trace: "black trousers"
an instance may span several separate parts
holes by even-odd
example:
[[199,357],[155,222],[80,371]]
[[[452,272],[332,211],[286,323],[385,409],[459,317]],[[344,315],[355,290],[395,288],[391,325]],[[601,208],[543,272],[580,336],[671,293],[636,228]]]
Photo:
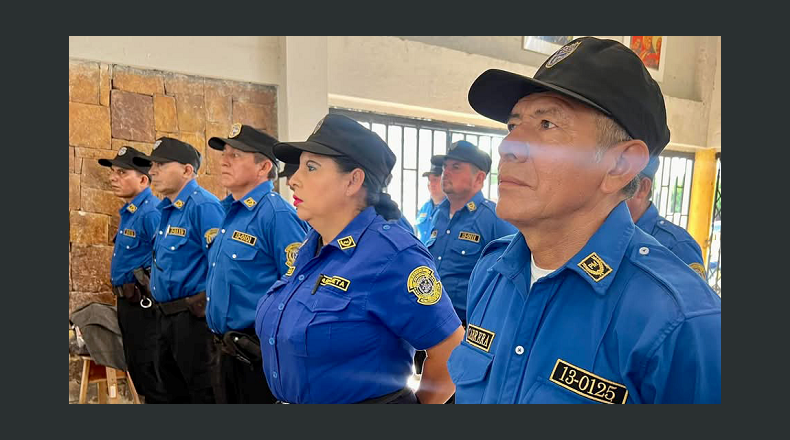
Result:
[[145,403],[165,403],[167,399],[164,385],[159,378],[155,366],[155,362],[157,355],[157,322],[156,307],[144,308],[140,306],[139,301],[133,302],[122,297],[117,299],[117,315],[122,337],[125,358],[128,370],[137,391],[139,395],[144,397]]
[[211,362],[213,357],[214,347],[212,336],[204,318],[197,318],[188,311],[183,311],[167,316],[158,309],[157,368],[166,391],[167,403],[215,403],[212,386],[211,375]]
[[[272,404],[276,402],[276,398],[272,394],[268,386],[263,370],[262,362],[258,360],[253,360],[249,363],[229,353],[227,348],[223,349],[223,343],[220,337],[214,337],[215,346],[212,367],[212,376],[213,386],[216,403],[240,404],[245,403]],[[260,342],[251,327],[243,332],[251,336],[254,340]]]

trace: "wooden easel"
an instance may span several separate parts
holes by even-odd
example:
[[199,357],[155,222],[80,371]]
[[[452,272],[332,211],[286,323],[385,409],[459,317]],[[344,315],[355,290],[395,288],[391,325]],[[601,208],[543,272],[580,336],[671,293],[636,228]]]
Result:
[[79,356],[83,361],[83,370],[81,379],[79,399],[79,404],[83,404],[87,403],[87,397],[88,385],[92,383],[98,383],[98,399],[100,404],[115,404],[120,403],[117,381],[125,379],[132,394],[134,403],[139,404],[141,403],[131,378],[127,372],[110,367],[101,366],[95,363],[90,356]]

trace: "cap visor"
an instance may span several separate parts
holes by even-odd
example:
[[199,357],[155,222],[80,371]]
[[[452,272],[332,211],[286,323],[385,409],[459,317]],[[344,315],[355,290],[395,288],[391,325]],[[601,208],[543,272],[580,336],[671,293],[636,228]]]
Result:
[[585,97],[567,89],[517,74],[496,69],[490,69],[479,76],[471,86],[468,95],[468,102],[475,111],[484,116],[503,123],[507,123],[512,109],[520,99],[534,93],[552,91],[582,102],[608,115],[611,113]]
[[119,167],[126,169],[133,169],[132,165],[128,163],[118,161],[113,159],[114,160],[106,159],[98,159],[98,162],[101,166],[110,167],[114,166]]
[[226,144],[238,150],[249,152],[260,152],[254,148],[243,143],[235,139],[228,139],[213,137],[208,142],[209,146],[214,149],[222,151],[225,147]]
[[320,143],[309,141],[303,142],[281,142],[274,145],[274,153],[277,158],[285,163],[298,164],[302,151],[307,151],[313,153],[330,156],[341,156],[342,154]]

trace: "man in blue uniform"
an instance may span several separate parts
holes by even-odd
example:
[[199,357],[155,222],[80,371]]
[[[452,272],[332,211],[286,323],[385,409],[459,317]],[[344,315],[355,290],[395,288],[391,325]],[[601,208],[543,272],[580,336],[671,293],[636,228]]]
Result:
[[514,227],[496,216],[496,203],[484,198],[481,191],[486,175],[490,172],[491,162],[490,156],[469,142],[461,140],[452,144],[445,155],[434,156],[431,161],[435,165],[443,165],[442,188],[447,198],[440,203],[432,217],[432,230],[426,245],[433,256],[441,279],[459,317],[465,326],[466,320],[466,298],[469,279],[473,268],[483,249],[490,241],[517,232]]
[[432,229],[431,220],[433,213],[438,206],[445,198],[441,184],[442,167],[441,162],[435,163],[432,160],[432,165],[431,169],[422,175],[428,178],[428,187],[430,199],[424,203],[418,212],[415,227],[418,237],[423,243],[427,243]]
[[214,403],[210,371],[210,361],[213,351],[213,339],[205,321],[207,260],[208,246],[212,231],[219,227],[224,213],[216,196],[199,186],[195,180],[201,161],[201,154],[187,143],[167,137],[158,139],[150,156],[134,158],[134,163],[140,165],[151,164],[150,173],[154,189],[164,196],[158,207],[162,215],[156,233],[152,257],[151,290],[160,312],[158,320],[158,370],[168,392],[168,402]]
[[635,195],[628,200],[627,204],[634,223],[640,228],[652,236],[676,255],[705,279],[705,272],[701,248],[694,238],[684,229],[659,215],[657,207],[652,203],[653,187],[653,180],[659,165],[659,158],[656,156],[651,158],[647,166],[639,175],[640,185]]
[[458,403],[718,403],[721,399],[721,300],[699,276],[658,241],[634,225],[625,202],[639,187],[638,173],[667,145],[670,136],[662,93],[637,56],[619,42],[583,36],[562,47],[542,65],[533,78],[493,69],[485,72],[470,86],[469,103],[480,114],[507,124],[510,133],[499,146],[500,161],[498,214],[520,229],[517,234],[494,241],[485,249],[470,279],[466,336],[448,361]]
[[[160,201],[151,193],[149,167],[135,165],[132,159],[143,154],[130,146],[122,146],[113,160],[99,159],[97,163],[112,169],[109,181],[114,194],[126,202],[119,212],[120,220],[118,231],[114,238],[114,249],[111,264],[111,277],[112,289],[116,296],[118,321],[121,332],[126,363],[138,394],[143,396],[145,403],[164,403],[162,385],[157,376],[154,362],[156,354],[156,309],[151,307],[152,303],[147,277],[150,272],[152,246],[156,229],[159,223],[160,213],[156,208]],[[139,279],[134,275],[137,270]]]
[[307,224],[297,217],[295,209],[273,190],[273,180],[277,178],[277,161],[271,148],[278,140],[249,126],[236,123],[227,138],[212,137],[208,142],[210,147],[222,151],[220,182],[232,193],[220,202],[226,213],[219,230],[210,232],[206,319],[214,335],[217,350],[214,365],[214,392],[217,403],[272,403],[276,401],[269,391],[262,368],[259,341],[254,329],[255,309],[258,301],[278,278],[293,271],[295,256],[306,234]]

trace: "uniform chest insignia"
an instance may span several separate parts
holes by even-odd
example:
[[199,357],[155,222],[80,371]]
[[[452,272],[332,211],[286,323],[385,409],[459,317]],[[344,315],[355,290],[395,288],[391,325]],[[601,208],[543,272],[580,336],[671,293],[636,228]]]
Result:
[[210,245],[218,233],[219,228],[210,228],[212,229],[207,230],[204,236],[207,245]]
[[430,237],[431,238],[436,238],[437,236],[437,232],[439,231],[435,229],[431,232]]
[[258,237],[236,230],[235,229],[232,235],[232,239],[246,244],[254,247]]
[[437,303],[441,297],[443,288],[441,282],[437,280],[432,269],[426,266],[419,266],[412,271],[408,277],[407,282],[407,287],[408,291],[416,296],[418,304],[427,305],[432,305]]
[[133,204],[129,204],[128,208],[127,206],[127,211],[129,211],[131,213],[135,213],[137,209],[137,207]]
[[296,242],[290,244],[286,247],[284,251],[286,256],[286,261],[285,263],[288,269],[285,275],[290,276],[293,272],[295,268],[295,261],[298,255],[298,251],[303,243]]
[[182,200],[178,200],[173,204],[176,208],[180,209],[184,206],[184,202]]
[[241,131],[242,125],[241,123],[234,123],[231,128],[230,132],[228,136],[229,138],[233,138],[239,135]]
[[343,291],[347,291],[350,285],[350,281],[342,277],[338,276],[333,276],[319,275],[319,285],[322,286],[328,285],[334,287]]
[[612,272],[611,267],[606,264],[594,251],[577,265],[583,270],[596,282],[598,282]]
[[419,217],[420,218],[425,218],[427,215],[428,214],[424,212],[420,214]]
[[470,241],[475,243],[479,243],[480,241],[480,235],[472,232],[461,231],[458,238],[462,240],[465,240]]
[[132,229],[124,229],[123,234],[123,235],[134,238],[136,237],[136,232]]
[[695,262],[690,264],[689,263],[689,267],[697,273],[704,279],[706,278],[705,274],[705,270],[702,264]]
[[466,341],[471,345],[481,349],[488,353],[492,345],[492,342],[495,336],[495,333],[477,326],[469,324],[466,333]]
[[246,206],[251,208],[255,206],[258,203],[251,197],[246,198],[243,202]]
[[338,244],[342,250],[352,248],[356,246],[356,244],[352,236],[347,236],[337,240]]
[[169,235],[173,235],[183,237],[185,237],[188,231],[184,228],[169,226],[167,233]]
[[625,404],[627,399],[628,391],[625,385],[610,381],[569,363],[561,359],[558,359],[550,376],[550,381],[560,386],[586,398],[599,402],[609,404]]
[[472,201],[470,201],[466,206],[470,212],[474,212],[477,208],[475,203]]
[[578,47],[581,43],[581,40],[574,43],[567,45],[563,47],[553,54],[551,58],[546,62],[545,66],[547,69],[552,67],[558,63],[572,54]]

